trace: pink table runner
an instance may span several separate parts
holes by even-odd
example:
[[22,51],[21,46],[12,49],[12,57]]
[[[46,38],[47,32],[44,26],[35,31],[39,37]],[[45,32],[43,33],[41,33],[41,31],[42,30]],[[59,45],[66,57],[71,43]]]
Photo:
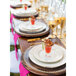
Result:
[[[10,19],[11,26],[11,30],[14,37],[15,49],[16,58],[18,61],[18,55],[17,42],[18,38],[21,37],[21,36],[15,33],[14,34],[13,25],[12,21],[13,23],[13,18],[15,18],[12,13]],[[24,68],[21,62],[20,63],[19,68],[20,72],[20,76],[25,76],[30,72],[28,70]]]

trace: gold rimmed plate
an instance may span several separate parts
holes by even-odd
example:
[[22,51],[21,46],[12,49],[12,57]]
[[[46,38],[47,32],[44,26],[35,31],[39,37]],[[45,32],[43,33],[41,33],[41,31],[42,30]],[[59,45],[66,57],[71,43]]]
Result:
[[49,63],[55,63],[59,61],[63,58],[64,54],[64,52],[60,50],[64,50],[64,49],[57,45],[52,46],[51,53],[50,52],[49,56],[46,56],[45,50],[42,49],[42,44],[40,45],[38,45],[32,48],[30,52],[32,51],[35,58],[42,62],[47,63],[51,64]]
[[[32,62],[39,66],[49,68],[54,68],[64,65],[66,62],[66,58],[65,49],[61,47],[60,46],[60,51],[62,51],[64,53],[60,55],[65,55],[62,57],[58,56],[61,57],[59,59],[55,57],[55,60],[53,57],[54,61],[51,61],[54,63],[47,63],[43,62],[44,60],[45,59],[39,59],[42,57],[38,58],[35,56],[36,53],[37,55],[36,51],[35,54],[34,53],[34,48],[37,52],[37,49],[39,49],[41,47],[37,48],[35,45],[33,48],[32,46],[33,50],[32,52],[30,48],[29,55],[29,57]],[[56,48],[58,48],[57,46]],[[59,54],[60,54],[60,53],[59,52]],[[35,48],[35,47],[36,47],[36,48]],[[42,61],[42,60],[43,60],[43,61]]]

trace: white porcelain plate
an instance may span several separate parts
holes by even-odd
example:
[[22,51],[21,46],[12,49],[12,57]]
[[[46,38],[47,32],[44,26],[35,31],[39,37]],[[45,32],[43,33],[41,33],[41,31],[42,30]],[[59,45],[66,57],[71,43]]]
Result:
[[29,32],[38,32],[43,30],[46,29],[46,24],[39,21],[35,21],[35,24],[33,26],[30,21],[26,21],[28,22],[24,22],[19,25],[19,29],[22,31]]
[[[41,60],[39,60],[40,58],[35,57],[35,55],[36,54],[37,55],[36,51],[35,53],[34,55],[34,49],[37,51],[38,50],[41,48],[41,45],[37,45],[33,47],[29,52],[29,57],[32,62],[40,66],[48,68],[55,68],[65,64],[66,62],[66,53],[65,49],[57,45],[54,45],[55,49],[60,49],[60,50],[62,53],[59,52],[61,55],[58,56],[61,58],[57,59],[55,58],[57,57],[53,58],[55,60],[53,61],[52,59],[53,63],[46,63]],[[62,54],[64,56],[61,56]],[[52,47],[52,49],[53,49],[53,48]],[[32,51],[32,49],[33,49],[33,50]],[[47,60],[48,60],[48,59],[47,58]]]
[[28,8],[26,11],[24,8],[16,9],[12,9],[11,7],[11,13],[15,15],[15,16],[24,17],[34,16],[38,14],[38,13],[35,9],[31,8]]
[[23,5],[21,4],[26,4],[30,6],[31,4],[29,1],[23,0],[22,1],[21,3],[20,0],[10,0],[10,5],[14,7],[21,7]]
[[[36,46],[30,50],[34,51],[33,52],[34,57],[39,60],[39,61],[48,63],[52,63],[60,61],[63,57],[64,53],[63,55],[63,51],[61,51],[62,49],[58,48],[61,46],[56,45],[52,46],[51,53],[50,52],[49,56],[46,56],[45,50],[42,49],[42,45],[37,45],[39,46]],[[37,48],[38,48],[38,49],[37,50]]]

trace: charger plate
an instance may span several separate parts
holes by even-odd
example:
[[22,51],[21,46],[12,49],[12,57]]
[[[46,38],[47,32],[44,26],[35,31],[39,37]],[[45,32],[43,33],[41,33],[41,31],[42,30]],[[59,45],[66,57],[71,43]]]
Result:
[[45,76],[56,75],[60,75],[65,73],[66,71],[66,64],[63,65],[56,68],[48,68],[39,66],[33,63],[29,58],[29,52],[32,47],[28,48],[22,55],[21,60],[24,67],[31,72],[35,74]]
[[[55,63],[59,61],[63,58],[65,49],[57,45],[53,45],[51,51],[50,55],[49,53],[50,56],[46,56],[45,52],[46,51],[42,49],[42,44],[40,45],[38,45],[34,47],[30,50],[29,55],[29,56],[31,60],[31,55],[32,55],[41,62],[47,63],[48,64]],[[49,66],[48,65],[48,67],[49,67]]]

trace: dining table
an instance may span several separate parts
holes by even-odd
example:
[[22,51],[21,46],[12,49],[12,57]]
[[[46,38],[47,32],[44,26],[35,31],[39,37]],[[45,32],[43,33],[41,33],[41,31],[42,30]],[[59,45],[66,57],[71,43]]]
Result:
[[[30,73],[26,75],[29,76],[66,76],[66,63],[58,67],[52,68],[50,68],[42,67],[32,62],[29,57],[29,52],[31,48],[32,47],[36,45],[42,44],[42,40],[49,38],[47,39],[49,39],[55,44],[59,46],[64,48],[65,49],[66,49],[66,45],[63,39],[61,39],[56,36],[53,38],[51,37],[52,33],[52,30],[48,25],[47,23],[47,30],[41,33],[40,31],[39,36],[37,33],[36,35],[22,32],[20,31],[19,26],[20,24],[29,20],[30,17],[31,19],[31,16],[25,17],[23,17],[17,16],[13,14],[14,19],[13,17],[12,21],[14,26],[13,25],[14,31],[14,33],[16,33],[18,37],[19,34],[18,41],[21,53],[21,62],[24,68],[28,70],[29,72],[30,70]],[[23,6],[19,7],[15,7],[10,5],[11,8],[15,10],[23,8]],[[37,19],[35,20],[39,19],[39,12],[35,15],[33,16]],[[38,39],[40,40],[31,41],[31,42],[28,40],[33,40],[34,39]],[[46,23],[46,21],[47,20],[43,19],[41,21]],[[27,5],[29,9],[30,7],[31,9],[32,5]],[[24,58],[24,54],[26,58],[26,63],[24,59]],[[31,35],[33,36],[30,36]]]
[[[50,32],[44,35],[39,37],[40,36],[36,37],[26,37],[22,36],[18,38],[18,40],[21,52],[22,53],[21,60],[22,63],[25,68],[31,72],[27,75],[30,76],[66,76],[66,63],[63,65],[55,69],[56,68],[52,69],[54,68],[50,69],[47,69],[34,64],[35,63],[30,62],[28,58],[27,59],[28,63],[26,64],[24,61],[23,56],[25,51],[29,48],[31,47],[29,46],[33,46],[39,43],[41,43],[42,39],[44,39],[48,37],[52,39],[50,40],[54,41],[52,42],[58,45],[64,47],[62,48],[66,48],[66,47],[63,43],[58,37],[52,38],[49,36],[52,34],[52,30],[51,29],[48,31]],[[38,40],[30,42],[27,40],[32,39],[37,39],[35,38],[40,38],[40,40]],[[21,22],[17,23],[19,22],[16,22],[17,27]],[[38,69],[36,70],[32,69],[34,68]],[[50,73],[45,73],[45,72],[49,72]],[[44,72],[42,72],[43,69]],[[29,62],[29,66],[28,64]],[[14,27],[15,29],[15,26]],[[28,53],[28,52],[27,51],[27,53]],[[28,57],[28,56],[27,55],[27,57]]]

